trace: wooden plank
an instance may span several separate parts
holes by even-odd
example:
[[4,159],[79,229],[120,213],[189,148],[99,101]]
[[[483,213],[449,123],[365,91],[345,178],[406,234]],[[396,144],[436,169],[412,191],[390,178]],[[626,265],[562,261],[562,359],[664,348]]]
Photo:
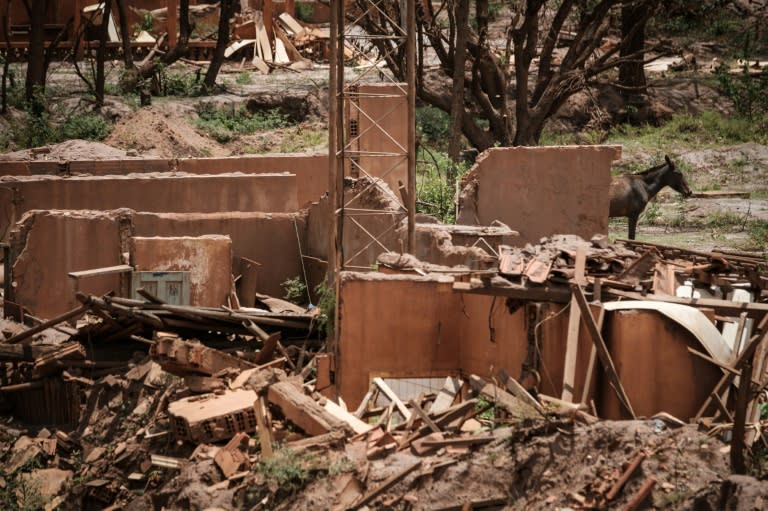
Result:
[[417,414],[424,422],[433,432],[441,432],[441,430],[419,405],[416,401],[410,400],[409,405],[415,410]]
[[429,410],[430,414],[434,415],[442,413],[450,407],[455,400],[456,396],[459,392],[463,383],[460,379],[449,376],[448,375],[442,388],[437,395]]
[[275,63],[280,64],[289,64],[292,62],[288,56],[287,50],[284,42],[279,38],[275,38]]
[[[742,372],[736,398],[734,414],[730,455],[732,471],[737,474],[746,474],[747,468],[745,462],[745,434],[747,411],[747,406],[751,398],[751,384],[753,369],[753,359],[754,355],[746,357],[742,368]],[[756,342],[762,345],[762,338]]]
[[636,417],[616,370],[608,350],[598,328],[585,297],[582,288],[574,283],[571,287],[573,293],[576,298],[584,320],[591,337],[599,358],[604,368],[608,374],[608,378],[618,396],[619,400],[630,414],[634,420]]
[[374,394],[377,387],[373,384],[371,384],[368,391],[361,402],[356,410],[353,415],[358,418],[362,418],[365,413],[369,403]]
[[257,423],[257,431],[259,438],[261,450],[261,454],[263,458],[270,458],[273,454],[272,445],[274,441],[272,433],[272,430],[266,415],[266,404],[263,396],[259,396],[259,397],[254,404],[254,411]]
[[[756,334],[752,336],[747,346],[737,358],[732,367],[737,370],[741,369],[746,360],[753,355],[760,342],[768,332],[768,314],[761,321],[756,330]],[[719,395],[730,383],[735,376],[727,371],[721,378],[696,414],[695,419],[697,421],[701,418],[715,397]]]
[[347,425],[328,412],[310,397],[305,395],[289,381],[282,381],[269,386],[267,400],[279,408],[287,419],[308,434],[313,436],[327,433],[335,429],[348,429]]
[[491,442],[497,438],[493,436],[486,436],[482,437],[476,436],[465,437],[442,440],[425,440],[422,444],[426,447],[466,446]]
[[569,318],[567,331],[566,350],[564,364],[563,381],[561,399],[568,402],[573,402],[573,395],[575,382],[576,364],[578,348],[578,337],[581,320],[581,314],[575,296],[571,299],[569,314]]
[[[585,405],[587,404],[592,386],[597,353],[595,345],[593,344],[590,349],[590,351],[584,385],[580,402]],[[598,330],[602,331],[602,327],[605,315],[605,309],[600,306],[597,324]]]
[[88,305],[82,305],[59,316],[53,319],[40,324],[34,327],[24,331],[10,338],[5,341],[6,344],[16,344],[21,342],[26,339],[31,337],[40,332],[81,314],[88,310]]
[[400,399],[384,381],[381,377],[375,377],[373,381],[390,401],[394,403],[397,408],[406,420],[410,419],[411,413]]
[[470,385],[477,394],[492,402],[499,408],[514,416],[518,417],[522,415],[529,416],[535,414],[535,410],[529,405],[498,386],[491,383],[487,383],[480,377],[473,374],[469,378]]
[[129,265],[117,265],[115,266],[105,267],[87,270],[69,272],[68,277],[75,279],[87,278],[100,276],[114,274],[119,274],[133,271],[133,267]]
[[296,38],[299,38],[307,32],[302,25],[289,14],[286,12],[282,12],[279,16],[280,21],[284,23],[288,29],[290,29],[294,34]]
[[241,276],[238,282],[238,295],[241,305],[245,307],[255,307],[255,302],[258,283],[258,267],[261,266],[259,263],[241,255],[239,271]]
[[516,397],[520,399],[541,413],[545,413],[541,404],[518,382],[509,376],[504,369],[500,369],[498,373],[499,379],[509,392]]
[[586,261],[586,248],[582,245],[578,245],[576,250],[575,269],[575,273],[573,278],[574,282],[582,286],[586,286],[587,282],[585,273]]
[[561,286],[549,285],[530,287],[525,285],[510,283],[510,285],[502,287],[498,286],[487,286],[480,288],[473,288],[469,282],[454,282],[452,289],[458,292],[494,296],[502,296],[516,299],[541,302],[568,303],[571,298],[571,294],[567,287]]
[[273,57],[270,40],[266,27],[257,23],[257,33],[258,43],[261,47],[263,58],[266,62],[273,62]]
[[330,399],[326,399],[323,408],[329,413],[341,421],[345,422],[356,434],[361,434],[370,431],[373,427],[346,411]]

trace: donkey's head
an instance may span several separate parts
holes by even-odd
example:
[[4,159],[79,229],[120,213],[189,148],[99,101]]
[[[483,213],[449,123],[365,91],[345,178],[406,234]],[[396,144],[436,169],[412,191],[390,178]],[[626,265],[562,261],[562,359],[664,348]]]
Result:
[[693,193],[688,184],[682,172],[677,169],[674,164],[666,154],[665,159],[667,168],[665,180],[668,186],[672,187],[676,191],[685,197],[689,197]]

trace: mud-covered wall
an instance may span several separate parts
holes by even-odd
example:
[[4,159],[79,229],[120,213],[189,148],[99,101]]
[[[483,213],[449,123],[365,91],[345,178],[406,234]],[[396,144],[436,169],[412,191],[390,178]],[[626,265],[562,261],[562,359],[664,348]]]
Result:
[[298,154],[278,154],[252,155],[220,158],[183,158],[178,160],[178,171],[197,174],[212,174],[238,172],[249,174],[276,173],[288,172],[296,175],[297,197],[299,207],[305,207],[311,202],[318,201],[328,189],[329,180],[328,176],[329,166],[327,153]]
[[227,298],[231,291],[232,267],[232,241],[228,236],[216,235],[205,236],[165,237],[132,237],[130,241],[131,264],[136,271],[186,271],[190,273],[190,305],[217,307],[227,303]]
[[[340,312],[341,318],[336,381],[339,392],[350,407],[357,407],[374,376],[403,377],[424,377],[474,373],[486,377],[496,376],[500,368],[516,379],[520,377],[527,354],[532,353],[541,392],[559,398],[562,392],[569,314],[568,306],[544,302],[536,314],[534,304],[517,301],[507,302],[506,298],[453,292],[450,279],[394,275],[345,273],[342,278]],[[721,375],[717,368],[689,354],[686,348],[696,343],[691,334],[668,318],[651,311],[619,311],[606,314],[603,335],[621,380],[637,416],[646,416],[665,411],[685,420],[693,416]],[[626,418],[598,362],[589,399],[594,399],[600,416],[612,419]],[[576,401],[581,399],[592,342],[583,322],[579,334],[573,394]]]
[[[130,235],[130,212],[60,211],[34,211],[26,214],[10,235],[14,260],[13,270],[14,300],[29,309],[33,315],[43,318],[51,318],[79,305],[75,297],[74,281],[67,276],[69,272],[86,270],[123,264],[122,252],[127,250],[127,241]],[[120,289],[120,278],[117,274],[79,280],[79,290],[87,293],[102,294]]]
[[559,146],[555,147],[522,147],[489,149],[479,157],[476,164],[463,180],[459,203],[458,224],[473,225],[489,225],[497,219],[521,234],[514,242],[520,244],[537,241],[542,237],[554,234],[577,234],[587,239],[598,233],[608,233],[608,192],[611,163],[620,156],[620,146]]
[[350,147],[352,151],[360,151],[357,160],[360,168],[354,165],[346,170],[347,174],[356,177],[365,177],[361,169],[370,176],[381,178],[387,183],[394,197],[400,201],[398,182],[408,183],[407,144],[408,129],[406,84],[376,83],[378,84],[360,84],[357,88],[357,95],[351,96],[347,106],[347,131],[350,135]]
[[148,213],[137,213],[134,217],[134,227],[137,236],[200,236],[210,234],[228,235],[232,239],[233,268],[236,273],[239,267],[239,258],[244,256],[260,264],[258,268],[258,291],[274,296],[283,297],[284,291],[280,284],[289,279],[302,274],[298,244],[300,239],[303,247],[306,243],[306,218],[304,213],[286,214],[241,213],[194,214]]
[[238,174],[216,175],[193,175],[143,174],[126,176],[61,178],[50,176],[38,176],[26,178],[7,178],[0,181],[3,187],[14,189],[16,194],[16,218],[20,218],[22,213],[33,209],[102,210],[106,211],[123,207],[140,211],[163,212],[194,212],[247,211],[290,212],[298,210],[296,195],[296,176],[289,174],[266,174],[248,175]]
[[[689,331],[655,311],[629,311],[615,311],[606,317],[605,335],[618,373],[634,411],[639,416],[649,416],[663,410],[685,420],[694,417],[723,374],[717,367],[689,353],[687,347],[705,351]],[[597,400],[602,404],[598,410],[602,416],[611,419],[626,418],[615,394],[609,385],[603,384],[599,389]]]
[[[306,214],[227,213],[205,214],[138,213],[128,210],[103,212],[85,211],[35,211],[27,213],[11,237],[15,259],[13,274],[17,300],[38,316],[49,318],[66,311],[77,305],[67,272],[124,264],[121,253],[130,252],[128,243],[131,236],[151,237],[155,236],[172,237],[201,236],[214,234],[227,235],[232,239],[233,268],[237,271],[240,257],[244,256],[259,263],[258,272],[258,291],[275,296],[282,296],[284,292],[280,284],[286,280],[302,274],[298,243],[306,244]],[[119,278],[115,276],[81,280],[81,290],[101,294],[112,290],[119,291]],[[230,285],[228,278],[223,285]]]

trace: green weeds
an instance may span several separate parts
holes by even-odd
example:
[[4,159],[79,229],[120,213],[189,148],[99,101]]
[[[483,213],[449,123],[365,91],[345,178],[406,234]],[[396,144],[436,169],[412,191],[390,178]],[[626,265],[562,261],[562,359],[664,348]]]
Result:
[[224,143],[234,140],[240,135],[248,134],[260,131],[288,127],[288,118],[276,109],[261,112],[251,113],[243,106],[231,106],[221,107],[209,102],[203,102],[198,104],[196,109],[198,117],[191,120],[194,125],[207,133],[219,142]]

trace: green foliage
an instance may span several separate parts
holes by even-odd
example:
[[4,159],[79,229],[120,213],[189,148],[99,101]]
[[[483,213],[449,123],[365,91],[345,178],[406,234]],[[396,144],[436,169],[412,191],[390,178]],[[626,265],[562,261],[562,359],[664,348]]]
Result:
[[294,451],[286,448],[282,448],[275,451],[272,457],[260,460],[255,470],[262,476],[262,484],[252,486],[248,488],[246,497],[247,503],[252,504],[259,501],[269,492],[269,488],[278,488],[275,497],[277,501],[301,491],[311,480],[314,472],[322,469],[317,459],[309,453]]
[[284,299],[299,304],[304,303],[307,296],[307,287],[303,280],[300,276],[296,276],[296,277],[288,279],[281,284],[281,286],[285,291]]
[[752,141],[763,143],[768,142],[768,131],[761,132],[752,120],[742,117],[729,117],[716,112],[704,112],[699,116],[686,113],[675,114],[670,121],[659,127],[647,126],[633,126],[625,124],[617,126],[609,132],[606,143],[624,143],[644,146],[648,148],[657,148],[660,154],[664,154],[668,147],[676,145],[687,145],[691,147],[699,147],[742,143]]
[[0,509],[7,511],[36,511],[43,508],[45,504],[45,500],[41,492],[41,483],[37,478],[33,478],[29,473],[41,466],[38,458],[34,458],[23,466],[9,474],[3,474],[4,481],[4,485],[0,486]]
[[718,67],[716,71],[716,76],[722,92],[733,101],[738,114],[750,120],[755,120],[766,117],[768,109],[768,68],[764,68],[760,74],[754,76],[750,74],[747,63],[745,63],[742,72],[737,75],[731,73],[726,65]]
[[112,126],[100,115],[96,112],[84,112],[77,113],[66,118],[60,127],[57,138],[61,140],[76,139],[80,139],[98,141],[105,139],[110,133]]
[[456,183],[468,170],[468,165],[455,163],[445,153],[433,152],[422,146],[419,150],[417,157],[417,195],[416,199],[417,212],[426,213],[433,215],[445,223],[455,223],[455,205]]
[[135,23],[133,27],[136,34],[142,31],[152,32],[154,25],[154,19],[150,11],[145,11],[141,16],[139,22]]
[[330,286],[324,281],[315,287],[315,292],[318,298],[317,308],[320,310],[316,320],[318,330],[325,333],[326,338],[330,339],[334,337],[335,321],[335,311],[336,301],[334,288]]
[[251,73],[247,72],[241,72],[236,76],[235,81],[238,85],[248,85],[253,83],[253,79]]
[[447,149],[448,141],[450,137],[450,118],[448,114],[442,110],[431,106],[421,107],[416,109],[416,122],[420,137],[422,143],[432,146]]
[[[764,251],[768,250],[768,220],[758,219],[748,221],[746,226],[749,237],[749,241],[752,246],[751,248]],[[768,405],[763,404],[767,406],[763,409],[768,413]]]
[[196,110],[199,118],[191,120],[193,124],[207,133],[221,143],[225,143],[235,139],[240,135],[253,133],[257,131],[281,128],[288,126],[288,118],[275,109],[252,114],[243,106],[220,107],[210,102],[203,102],[198,104]]
[[641,214],[639,219],[639,223],[645,224],[649,224],[653,225],[658,221],[661,216],[661,208],[659,204],[656,200],[652,200],[646,207],[646,208]]
[[495,405],[483,397],[481,396],[476,404],[476,409],[481,410],[485,410],[477,415],[477,418],[484,420],[491,421],[495,420],[496,414],[496,410]]
[[285,137],[276,149],[269,147],[263,152],[272,152],[285,153],[302,152],[309,148],[315,148],[319,146],[323,146],[327,148],[328,140],[328,129],[323,129],[315,130],[303,128],[299,125],[292,136]]
[[313,3],[305,2],[297,2],[295,5],[297,19],[304,22],[311,23],[314,18],[314,7]]

